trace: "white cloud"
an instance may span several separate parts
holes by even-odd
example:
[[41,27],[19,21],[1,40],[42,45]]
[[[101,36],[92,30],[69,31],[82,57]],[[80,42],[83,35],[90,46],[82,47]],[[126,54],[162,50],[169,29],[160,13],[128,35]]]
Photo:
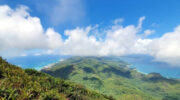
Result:
[[64,44],[61,48],[61,52],[62,54],[75,55],[87,56],[94,55],[94,56],[98,54],[98,51],[100,47],[100,43],[97,41],[95,37],[91,35],[90,37],[89,34],[90,32],[93,28],[89,26],[90,27],[86,27],[85,29],[77,27],[76,29],[72,30],[67,30],[65,31],[65,35],[69,36],[68,37],[64,42]]
[[[97,35],[92,32],[99,32],[98,27],[93,27],[89,26],[84,28],[80,28],[78,27],[74,29],[70,30],[65,30],[64,35],[68,36],[64,40],[59,33],[55,32],[53,28],[49,28],[46,30],[44,30],[40,22],[40,18],[29,16],[31,15],[27,12],[28,8],[24,6],[19,7],[15,9],[11,9],[10,7],[6,6],[0,6],[0,54],[3,55],[18,55],[16,54],[27,55],[23,52],[30,50],[32,52],[37,49],[37,52],[34,52],[34,55],[48,54],[52,54],[57,53],[65,55],[88,56],[104,56],[113,55],[118,56],[132,54],[147,54],[152,56],[156,58],[156,60],[166,62],[176,66],[180,66],[180,26],[176,27],[173,32],[165,33],[162,37],[151,39],[146,37],[142,37],[142,35],[138,35],[142,30],[142,24],[145,17],[140,18],[137,26],[133,25],[124,26],[122,25],[116,24],[112,26],[108,29],[104,29],[105,36],[97,38]],[[145,29],[144,34],[146,36],[153,34],[154,30]]]
[[106,36],[103,41],[98,41],[94,35],[90,35],[91,31],[95,30],[97,30],[89,26],[85,28],[78,28],[71,30],[66,30],[64,34],[68,36],[68,39],[66,39],[62,48],[61,49],[61,53],[63,54],[74,55],[89,56],[87,55],[94,56],[99,56],[114,55],[119,56],[129,54],[131,54],[135,52],[133,47],[134,47],[138,38],[137,34],[141,29],[142,22],[145,18],[146,17],[141,17],[140,19],[137,27],[133,25],[131,25],[124,27],[121,25],[116,24],[109,29],[104,31],[106,32]]
[[163,61],[169,63],[173,65],[180,65],[180,26],[177,26],[174,30],[173,32],[165,33],[162,37],[151,40],[153,41],[147,46],[149,46],[148,49],[149,49],[148,54],[152,55],[153,56],[159,61]]
[[123,18],[118,18],[114,20],[113,23],[116,24],[122,23],[124,20]]
[[151,35],[155,33],[155,30],[150,30],[148,29],[144,31],[144,35],[145,37]]
[[131,48],[134,44],[137,38],[136,34],[138,31],[138,30],[135,26],[131,25],[129,26],[124,27],[122,26],[113,26],[112,29],[111,29],[107,31],[107,35],[102,47],[101,50],[100,54],[105,55],[123,55],[128,54],[132,52],[131,49]]
[[45,36],[46,34],[47,44],[48,42],[47,46],[48,44],[48,48],[55,49],[53,48],[57,48],[61,46],[63,42],[61,35],[53,30],[54,29],[50,28],[46,31]]
[[137,29],[141,29],[142,28],[142,24],[146,17],[144,16],[140,18],[138,24]]
[[[159,38],[152,39],[144,38],[138,35],[139,32],[141,32],[142,25],[142,21],[143,21],[145,17],[141,17],[137,26],[131,25],[124,27],[121,25],[115,25],[110,28],[112,29],[105,30],[106,34],[106,36],[103,41],[99,41],[92,35],[87,35],[92,31],[93,31],[91,27],[81,28],[77,28],[72,30],[68,30],[64,32],[68,37],[68,39],[66,39],[61,52],[62,53],[70,55],[78,55],[85,56],[89,55],[94,56],[103,56],[112,55],[119,56],[131,54],[147,54],[152,56],[156,58],[157,61],[160,61],[168,63],[175,66],[180,66],[180,44],[180,39],[179,41],[180,35],[180,26],[176,28],[174,32],[166,33],[161,37]],[[154,33],[154,30],[150,30],[148,29],[143,33],[147,36],[150,35]]]
[[1,52],[9,50],[16,51],[21,51],[33,49],[41,49],[52,48],[50,49],[56,48],[61,45],[61,38],[60,34],[56,33],[53,29],[49,28],[45,33],[40,22],[40,19],[36,17],[31,17],[27,11],[28,8],[24,6],[21,6],[17,8],[14,10],[9,7],[5,5],[4,6],[0,6],[0,42],[0,50]]

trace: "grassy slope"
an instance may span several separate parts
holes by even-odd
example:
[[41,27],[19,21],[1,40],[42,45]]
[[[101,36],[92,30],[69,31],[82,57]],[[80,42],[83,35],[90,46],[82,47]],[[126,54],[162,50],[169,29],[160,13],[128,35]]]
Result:
[[163,77],[159,74],[158,73],[154,73],[147,75],[142,74],[133,69],[127,67],[127,63],[108,60],[104,59],[105,58],[85,57],[74,57],[76,58],[71,58],[62,62],[58,63],[51,68],[42,70],[42,71],[52,75],[56,77],[59,77],[83,84],[87,87],[98,91],[105,94],[114,96],[115,97],[120,100],[180,100],[180,84],[179,80],[172,79],[168,79]]
[[96,92],[91,91],[87,89],[83,86],[82,85],[78,85],[74,83],[57,78],[55,78],[51,76],[44,73],[40,72],[30,69],[23,70],[20,68],[16,66],[12,65],[5,61],[0,57],[0,100],[110,100],[111,98],[104,95],[100,94]]

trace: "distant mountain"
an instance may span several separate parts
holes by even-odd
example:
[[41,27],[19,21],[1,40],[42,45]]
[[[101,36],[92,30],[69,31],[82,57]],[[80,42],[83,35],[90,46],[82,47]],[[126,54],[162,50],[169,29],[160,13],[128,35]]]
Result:
[[86,89],[84,86],[67,81],[57,78],[55,78],[47,74],[31,69],[26,69],[24,70],[7,62],[0,57],[0,100],[113,100],[113,98],[105,95],[100,94],[96,92]]
[[139,72],[135,69],[134,68],[130,68],[128,63],[121,61],[117,61],[112,58],[104,57],[74,57],[60,62],[56,64],[51,67],[43,69],[41,71],[49,74],[56,77],[60,77],[61,78],[70,80],[84,85],[89,88],[96,90],[104,94],[113,96],[118,100],[180,100],[180,80],[178,79],[170,79],[162,76],[158,73],[153,73],[147,74],[147,75]]

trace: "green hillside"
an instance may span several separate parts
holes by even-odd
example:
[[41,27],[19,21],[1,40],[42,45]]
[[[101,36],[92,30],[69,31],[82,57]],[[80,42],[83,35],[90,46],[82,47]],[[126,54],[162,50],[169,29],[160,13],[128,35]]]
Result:
[[143,74],[139,72],[134,69],[127,67],[129,66],[127,63],[120,61],[111,60],[107,58],[95,57],[74,57],[58,63],[53,66],[50,68],[43,69],[42,71],[56,77],[61,77],[61,78],[70,80],[84,85],[89,88],[96,90],[102,93],[107,95],[111,95],[117,99],[120,100],[180,100],[180,81],[177,79],[169,79],[164,77],[157,73],[151,73],[147,75]]
[[41,72],[31,69],[22,70],[22,69],[16,66],[10,64],[4,60],[0,57],[0,100],[113,100],[113,98],[112,97],[108,97],[106,96],[90,90],[86,89],[84,86],[80,85],[67,81],[57,78],[55,78],[51,76]]

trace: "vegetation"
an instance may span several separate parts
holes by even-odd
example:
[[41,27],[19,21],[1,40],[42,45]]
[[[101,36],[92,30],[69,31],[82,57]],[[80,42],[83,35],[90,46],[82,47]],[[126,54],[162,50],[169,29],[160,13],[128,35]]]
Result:
[[120,100],[180,100],[180,80],[176,79],[169,79],[162,76],[158,73],[151,73],[147,75],[143,74],[139,72],[134,69],[127,67],[129,66],[126,62],[112,60],[111,58],[99,57],[73,57],[75,58],[70,58],[66,60],[56,64],[51,68],[47,69],[43,69],[42,71],[56,77],[61,77],[61,78],[70,80],[74,82],[82,84],[89,88],[93,89],[107,95],[111,95],[117,99]]
[[0,57],[0,100],[113,100],[113,98],[105,95],[100,94],[96,92],[86,89],[84,86],[67,81],[63,80],[64,79],[55,78],[47,74],[31,69],[22,70],[22,69],[16,66],[10,64],[4,60]]

